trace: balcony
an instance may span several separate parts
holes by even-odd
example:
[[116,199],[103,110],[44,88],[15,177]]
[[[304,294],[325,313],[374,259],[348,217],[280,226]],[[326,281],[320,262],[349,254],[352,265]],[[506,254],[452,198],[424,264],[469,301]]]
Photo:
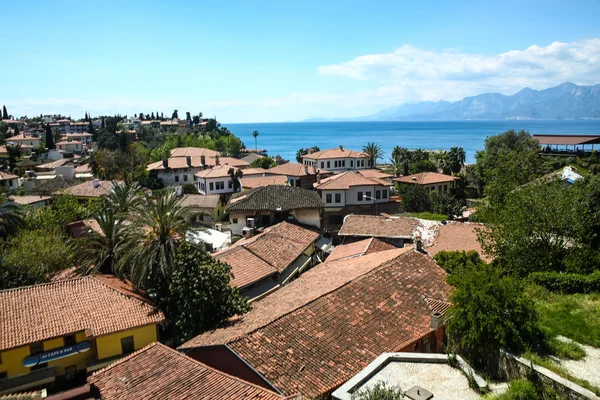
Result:
[[32,371],[27,374],[0,380],[0,395],[8,393],[17,392],[53,382],[55,381],[55,367],[48,367],[41,369]]

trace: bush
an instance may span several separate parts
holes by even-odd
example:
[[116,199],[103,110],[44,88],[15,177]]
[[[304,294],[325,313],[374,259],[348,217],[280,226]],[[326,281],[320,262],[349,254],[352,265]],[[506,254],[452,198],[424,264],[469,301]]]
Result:
[[504,393],[496,397],[496,400],[531,400],[540,399],[540,396],[534,384],[528,380],[523,379],[519,380],[511,381],[509,384],[508,390]]
[[388,386],[383,382],[379,382],[371,388],[364,389],[352,395],[352,400],[400,400],[405,398],[404,394],[401,389],[393,386]]
[[434,260],[448,273],[452,273],[458,269],[467,265],[478,265],[482,262],[479,255],[475,250],[467,251],[442,251],[438,253],[434,256]]
[[529,275],[529,280],[533,283],[548,289],[548,290],[567,294],[580,293],[600,292],[600,271],[595,272],[587,275],[583,274],[551,272],[534,272]]

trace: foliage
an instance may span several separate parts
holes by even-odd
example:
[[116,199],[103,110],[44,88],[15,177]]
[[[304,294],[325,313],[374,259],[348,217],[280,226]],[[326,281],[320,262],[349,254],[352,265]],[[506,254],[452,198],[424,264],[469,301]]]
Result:
[[385,382],[378,382],[371,387],[361,390],[356,393],[352,394],[352,400],[400,400],[406,398],[401,388],[393,386],[387,386]]
[[52,130],[49,124],[46,124],[45,129],[45,147],[49,150],[55,149],[54,139],[53,135]]
[[8,157],[8,165],[11,171],[15,172],[14,171],[23,154],[22,147],[21,149],[21,144],[16,144],[12,145],[7,145],[6,148],[7,153]]
[[303,156],[307,154],[308,154],[309,150],[312,150],[312,152],[316,152],[320,151],[320,148],[316,146],[311,147],[313,148],[306,149],[302,148],[296,151],[296,160],[298,163],[302,163],[303,161]]
[[29,229],[52,229],[56,227],[63,229],[70,223],[90,217],[98,209],[100,205],[99,201],[91,201],[84,205],[78,202],[75,197],[68,195],[55,196],[51,207],[43,207],[35,209],[29,211],[26,217],[27,225]]
[[476,266],[483,262],[475,249],[470,251],[443,251],[439,252],[434,256],[434,260],[448,273],[450,274],[467,265]]
[[405,212],[418,212],[431,211],[431,199],[427,190],[427,189],[420,185],[412,184],[398,184],[398,191],[402,199],[402,205]]
[[231,271],[229,266],[213,258],[209,254],[195,246],[184,241],[179,244],[173,264],[172,272],[168,277],[165,287],[157,292],[157,304],[164,313],[167,321],[167,327],[173,335],[175,342],[179,344],[190,339],[201,332],[214,328],[220,323],[235,315],[239,315],[248,311],[249,307],[246,299],[239,294],[238,290],[230,285]]
[[277,162],[272,158],[267,156],[264,156],[253,161],[249,166],[251,168],[259,168],[268,169],[277,166]]
[[452,147],[447,154],[448,166],[451,172],[455,174],[459,173],[464,166],[466,159],[466,153],[462,147]]
[[411,164],[409,170],[409,174],[415,174],[425,172],[437,172],[437,168],[436,164],[432,161],[427,159],[423,160],[420,160],[415,162]]
[[525,379],[510,381],[507,391],[493,398],[496,400],[537,400],[542,399],[538,393],[537,389],[533,383]]
[[424,211],[426,212],[412,213],[407,213],[403,214],[404,216],[409,217],[417,218],[426,220],[437,221],[443,221],[448,219],[447,215],[431,213],[432,212]]
[[446,215],[450,219],[456,215],[461,215],[466,203],[463,199],[460,198],[451,193],[442,193],[437,191],[430,194],[431,200],[432,210],[434,213]]
[[500,349],[505,348],[514,352],[520,352],[537,340],[539,333],[537,325],[538,317],[532,301],[525,296],[523,283],[513,276],[506,274],[498,265],[481,263],[477,265],[466,264],[448,277],[448,283],[456,287],[451,297],[452,306],[449,311],[447,327],[449,336],[473,365],[491,371],[496,367]]
[[193,184],[185,184],[183,185],[182,186],[182,193],[185,194],[198,194],[197,186]]
[[117,183],[113,182],[111,185],[111,189],[106,200],[107,204],[105,208],[109,207],[113,209],[117,215],[124,217],[133,212],[144,205],[144,198],[142,195],[142,190],[137,183],[133,183],[129,184],[125,183]]
[[0,238],[14,234],[25,225],[24,215],[21,208],[16,204],[9,201],[9,196],[4,192],[0,192]]
[[547,342],[549,353],[558,358],[565,360],[580,360],[585,358],[586,354],[585,350],[581,346],[576,343],[572,341],[559,340],[557,337],[552,337],[547,339]]
[[214,130],[203,133],[197,132],[176,131],[165,136],[159,133],[154,136],[149,137],[149,131],[141,133],[142,140],[146,143],[150,140],[152,144],[151,148],[150,159],[151,162],[159,161],[170,157],[170,150],[181,147],[200,147],[218,151],[224,156],[228,156],[237,157],[244,146],[240,139],[234,135],[224,127],[220,127]]
[[241,181],[240,181],[243,175],[243,171],[240,169],[229,168],[228,173],[228,174],[231,179],[233,186],[233,188],[234,192],[238,192],[240,190],[241,186]]
[[90,163],[92,168],[93,173],[103,180],[121,180],[128,184],[135,182],[144,183],[148,181],[149,175],[145,168],[149,158],[149,152],[140,144],[134,143],[126,146],[126,151],[118,150],[99,149],[93,156]]
[[255,130],[252,134],[255,140],[255,150],[257,150],[257,137],[259,136],[259,132]]
[[543,287],[553,292],[568,294],[579,293],[587,293],[600,292],[600,270],[590,274],[566,273],[561,273],[554,271],[548,272],[534,272],[529,275],[528,278],[532,283]]
[[362,151],[367,154],[370,161],[370,166],[371,168],[375,168],[377,160],[378,159],[382,159],[384,154],[383,149],[382,151],[381,146],[373,142],[369,142],[363,147]]

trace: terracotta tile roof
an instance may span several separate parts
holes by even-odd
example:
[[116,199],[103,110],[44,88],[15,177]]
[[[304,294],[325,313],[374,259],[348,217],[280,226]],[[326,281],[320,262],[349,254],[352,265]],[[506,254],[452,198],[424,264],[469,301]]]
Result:
[[93,181],[86,181],[77,185],[71,186],[53,193],[55,194],[65,194],[72,195],[78,197],[100,198],[101,197],[107,196],[109,192],[112,188],[113,181],[99,180],[99,186],[95,188],[93,185]]
[[0,351],[85,330],[91,331],[94,336],[98,336],[135,327],[161,322],[164,318],[160,312],[155,311],[154,307],[147,303],[126,295],[92,276],[75,279],[0,291]]
[[39,169],[53,169],[57,167],[57,166],[61,166],[67,164],[72,163],[72,160],[68,159],[60,159],[48,163],[39,165],[34,168]]
[[363,152],[359,152],[347,149],[334,148],[332,149],[324,150],[310,154],[304,155],[303,158],[317,160],[322,159],[345,158],[351,157],[358,158],[368,158],[367,154]]
[[492,258],[484,253],[480,244],[477,239],[477,230],[483,228],[482,224],[469,223],[449,222],[445,225],[438,225],[434,234],[433,245],[424,249],[433,257],[440,251],[467,251],[474,250],[478,252],[482,260],[487,262],[491,262]]
[[341,236],[360,236],[373,237],[396,238],[412,238],[414,231],[418,224],[418,220],[414,218],[404,217],[390,217],[380,216],[358,215],[351,214],[344,217],[344,222],[338,234]]
[[33,136],[25,136],[22,134],[18,134],[20,135],[13,136],[5,139],[5,141],[9,142],[12,141],[37,141],[41,140],[37,137]]
[[63,140],[58,142],[57,141],[56,145],[67,144],[84,144],[80,141],[75,141]]
[[378,169],[365,169],[361,170],[357,170],[358,173],[368,178],[373,178],[384,179],[394,178],[394,175],[386,173]]
[[361,186],[393,186],[393,184],[389,182],[376,178],[367,178],[355,171],[347,171],[324,179],[319,183],[314,183],[314,187],[318,190],[347,190],[352,187]]
[[366,273],[386,262],[412,249],[410,246],[404,248],[375,253],[351,259],[322,263],[303,273],[300,277],[266,297],[252,303],[252,309],[246,314],[234,319],[229,323],[218,329],[201,334],[183,344],[180,348],[186,348],[230,343],[260,328],[265,326],[283,316],[345,285],[357,277]]
[[269,169],[268,173],[272,174],[298,177],[315,175],[319,172],[322,174],[326,174],[331,173],[328,171],[320,170],[311,166],[306,166],[302,164],[296,163],[285,163]]
[[456,181],[460,179],[460,178],[434,172],[424,172],[416,174],[410,175],[392,179],[395,181],[402,183],[409,183],[423,185],[442,183],[447,183]]
[[241,288],[261,280],[276,273],[281,273],[297,259],[301,256],[304,251],[321,236],[316,232],[287,222],[282,222],[271,227],[267,228],[261,233],[249,239],[241,239],[228,249],[215,254],[215,258],[227,263],[231,266],[234,278],[232,282],[233,286]]
[[191,207],[202,208],[215,209],[218,205],[220,199],[220,195],[212,195],[190,194],[185,194],[178,203],[182,207]]
[[265,186],[272,185],[287,185],[287,178],[282,175],[277,175],[273,176],[258,176],[242,177],[241,182],[243,188],[248,189],[252,189]]
[[171,150],[171,157],[183,157],[187,156],[198,157],[202,156],[209,157],[214,157],[220,155],[220,153],[214,150],[204,148],[192,147],[184,147],[182,148],[176,148]]
[[91,173],[92,171],[90,164],[84,164],[82,165],[78,165],[78,166],[74,168],[74,172],[77,173]]
[[310,302],[258,329],[230,343],[229,347],[285,394],[300,393],[307,397],[316,397],[325,395],[359,372],[382,353],[399,351],[431,332],[430,324],[431,310],[426,299],[433,298],[442,301],[447,301],[452,288],[446,283],[446,273],[429,256],[413,251],[409,251],[356,278],[345,285]]
[[267,174],[267,170],[262,168],[247,168],[243,170],[244,177],[245,176],[263,176],[266,172]]
[[95,373],[88,378],[88,382],[99,390],[102,400],[113,400],[164,399],[165,400],[180,399],[229,400],[247,399],[252,400],[283,400],[284,396],[216,370],[160,343],[155,342],[149,345]]
[[[214,167],[216,164],[216,158],[206,156],[204,165],[200,156],[191,156],[181,157],[177,157],[172,157],[168,159],[168,168],[171,169],[199,168]],[[220,165],[226,165],[241,168],[247,167],[248,164],[244,161],[227,157],[221,157],[219,161]],[[158,161],[148,165],[146,169],[147,171],[160,170],[165,170],[165,168],[162,161]],[[190,157],[190,165],[188,165],[186,157]]]
[[216,178],[222,178],[230,176],[228,172],[232,167],[236,171],[238,168],[223,164],[211,168],[200,171],[195,174],[196,177],[205,179]]
[[92,218],[77,221],[67,224],[68,229],[69,228],[77,226],[81,226],[82,229],[88,230],[88,229],[92,230],[101,235],[104,235],[102,229],[96,219]]
[[34,204],[41,201],[47,201],[51,199],[51,197],[49,196],[40,196],[30,195],[27,195],[23,196],[12,196],[10,197],[10,201],[20,205],[27,205]]
[[41,185],[30,191],[30,194],[43,195],[50,195],[56,192],[78,184],[81,182],[75,179],[68,179],[61,176],[57,176],[57,177],[41,184]]
[[307,208],[323,208],[323,202],[318,193],[300,188],[283,185],[269,185],[238,193],[233,194],[226,207],[226,212],[235,211],[273,211],[277,210],[284,211]]
[[67,133],[66,136],[69,137],[92,137],[93,135],[93,134],[85,132],[81,133]]
[[14,179],[18,178],[18,176],[5,172],[0,171],[0,180],[7,180]]
[[396,247],[380,240],[374,237],[351,243],[336,246],[329,256],[327,257],[327,261],[329,262],[341,259],[345,259],[353,257],[363,256],[363,255],[381,251],[397,249]]

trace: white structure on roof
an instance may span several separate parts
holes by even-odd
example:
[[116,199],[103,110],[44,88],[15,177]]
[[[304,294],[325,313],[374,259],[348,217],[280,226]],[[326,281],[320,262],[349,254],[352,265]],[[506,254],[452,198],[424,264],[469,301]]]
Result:
[[221,232],[217,230],[211,229],[207,229],[203,230],[190,230],[186,232],[186,240],[194,244],[198,244],[203,243],[209,245],[210,249],[215,251],[224,249],[228,248],[231,244],[231,238],[230,234]]
[[309,166],[314,166],[317,168],[329,171],[344,171],[362,169],[372,168],[368,155],[363,152],[359,152],[347,149],[340,145],[339,148],[329,149],[307,154],[303,158],[303,164]]

